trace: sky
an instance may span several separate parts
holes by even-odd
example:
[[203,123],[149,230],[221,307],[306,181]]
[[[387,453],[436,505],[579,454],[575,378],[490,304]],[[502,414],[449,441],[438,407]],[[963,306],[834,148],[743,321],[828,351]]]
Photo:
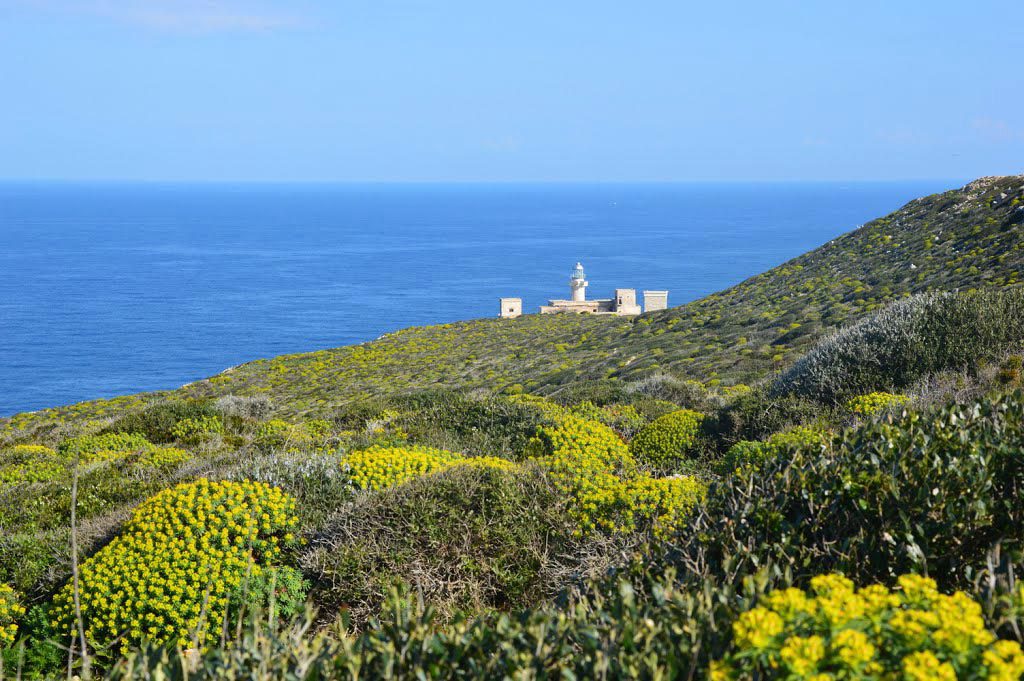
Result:
[[648,181],[948,179],[1024,172],[1024,37],[1019,0],[823,1],[549,0],[0,0],[0,178],[20,180],[260,181]]

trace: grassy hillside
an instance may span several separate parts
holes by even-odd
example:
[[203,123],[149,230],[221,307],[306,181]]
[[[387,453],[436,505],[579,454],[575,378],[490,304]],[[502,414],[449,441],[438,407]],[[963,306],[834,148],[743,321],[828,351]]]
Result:
[[1012,286],[1024,280],[1024,176],[982,178],[962,188],[916,200],[821,247],[722,292],[670,310],[633,319],[530,315],[514,320],[487,319],[403,330],[366,344],[250,362],[176,391],[86,403],[0,421],[0,429],[31,428],[39,424],[101,418],[157,400],[229,395],[270,395],[275,413],[287,416],[331,415],[333,408],[370,395],[385,395],[440,388],[524,391],[541,394],[554,394],[568,385],[593,380],[627,381],[662,370],[707,383],[751,383],[794,362],[809,346],[832,330],[866,315],[893,299],[917,292]]

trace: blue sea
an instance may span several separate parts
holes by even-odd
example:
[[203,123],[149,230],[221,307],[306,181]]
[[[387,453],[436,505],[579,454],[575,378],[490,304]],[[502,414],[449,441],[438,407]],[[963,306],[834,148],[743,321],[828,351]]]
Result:
[[373,185],[243,185],[0,183],[0,415],[147,390],[173,388],[249,360],[368,341],[398,328],[497,315],[499,296],[521,296],[528,311],[552,297],[566,297],[570,268],[579,260],[586,266],[590,297],[610,297],[615,287],[670,290],[669,305],[678,305],[739,282],[903,205],[908,200],[960,184],[935,181],[888,183]]

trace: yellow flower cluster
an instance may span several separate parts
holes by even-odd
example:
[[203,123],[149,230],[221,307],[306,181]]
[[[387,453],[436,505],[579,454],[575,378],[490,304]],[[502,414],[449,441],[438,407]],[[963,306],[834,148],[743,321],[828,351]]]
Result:
[[191,454],[187,451],[182,449],[170,447],[159,447],[153,446],[141,452],[135,460],[136,465],[147,467],[156,467],[167,466],[181,463],[191,458]]
[[681,409],[662,416],[652,422],[639,431],[631,443],[630,448],[637,461],[656,466],[667,465],[686,457],[696,443],[705,417],[699,412],[687,409]]
[[[113,541],[81,565],[79,594],[87,639],[97,646],[132,645],[145,641],[182,647],[200,645],[221,629],[231,597],[238,592],[247,576],[257,577],[278,559],[282,548],[292,543],[298,525],[294,499],[280,490],[258,482],[213,482],[203,479],[167,489],[140,505]],[[69,582],[54,598],[52,614],[59,635],[74,635],[76,624],[73,584]]]
[[650,523],[656,535],[665,536],[676,530],[698,502],[703,499],[706,489],[702,483],[694,478],[683,476],[659,479],[637,473],[635,462],[628,448],[614,432],[605,425],[573,416],[565,416],[552,426],[542,426],[531,443],[532,458],[546,469],[553,482],[570,499],[569,512],[579,525],[579,535],[598,530],[614,533],[634,532],[640,524]]
[[58,448],[61,454],[69,458],[77,456],[80,462],[89,463],[121,459],[134,452],[149,448],[153,446],[143,435],[132,433],[107,433],[98,435],[87,435],[71,438],[62,442]]
[[467,457],[454,452],[422,446],[409,446],[395,447],[375,446],[364,450],[352,452],[342,458],[341,465],[353,486],[362,490],[379,490],[399,485],[414,478],[439,472],[455,466],[494,467],[508,470],[514,467],[514,463],[495,457]]
[[185,418],[178,421],[171,429],[172,436],[177,440],[188,443],[196,444],[211,436],[224,433],[224,421],[218,416],[202,416],[194,418]]
[[24,615],[25,609],[20,603],[16,592],[8,585],[0,583],[0,649],[10,647],[15,641],[18,627],[17,620]]
[[904,395],[885,392],[873,392],[868,394],[858,396],[851,399],[845,404],[846,409],[854,415],[865,417],[892,409],[896,409],[906,404],[910,398]]
[[528,452],[533,458],[554,457],[576,467],[582,466],[590,470],[606,470],[628,475],[635,471],[636,465],[627,445],[612,429],[603,424],[573,415],[562,415],[553,425],[541,426],[528,445]]
[[42,482],[59,478],[67,472],[67,463],[66,459],[50,448],[39,445],[18,445],[0,452],[0,486],[13,485],[28,483]]
[[31,444],[20,444],[12,447],[4,453],[12,458],[21,460],[26,459],[52,457],[56,455],[56,451],[47,446]]
[[851,581],[839,575],[822,575],[811,579],[811,594],[796,588],[777,590],[766,595],[758,606],[742,614],[733,625],[733,653],[712,665],[709,676],[716,680],[755,678],[774,679],[906,679],[916,681],[974,678],[1011,681],[1024,677],[1024,655],[1018,642],[999,640],[985,626],[980,605],[964,593],[940,594],[933,580],[915,575],[905,575],[899,578],[900,589],[893,591],[877,584],[857,590]]
[[707,486],[699,480],[691,476],[677,476],[665,478],[654,478],[644,475],[640,475],[627,481],[627,493],[631,511],[630,515],[633,522],[643,519],[650,519],[653,536],[663,539],[670,536],[682,528],[683,522],[693,509],[706,498]]

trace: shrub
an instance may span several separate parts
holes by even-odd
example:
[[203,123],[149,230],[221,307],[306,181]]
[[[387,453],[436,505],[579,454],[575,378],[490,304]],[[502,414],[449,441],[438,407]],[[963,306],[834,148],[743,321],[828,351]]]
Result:
[[256,428],[253,439],[253,444],[257,450],[264,453],[277,452],[297,452],[306,451],[329,452],[336,448],[337,442],[330,439],[332,427],[329,422],[322,420],[314,420],[297,425],[278,419],[273,419],[259,424]]
[[353,487],[363,490],[380,490],[407,482],[411,479],[440,471],[464,459],[461,454],[422,446],[390,447],[375,446],[367,449],[349,453],[342,458],[341,467]]
[[724,475],[733,472],[742,467],[751,467],[756,468],[765,462],[778,456],[787,450],[806,447],[810,448],[826,446],[832,435],[818,428],[806,426],[798,426],[773,435],[763,442],[749,441],[741,441],[732,446],[716,467],[718,473]]
[[0,649],[6,648],[12,645],[15,641],[18,629],[17,621],[26,613],[20,602],[17,593],[8,585],[0,583]]
[[597,531],[619,534],[631,533],[646,525],[660,536],[675,528],[693,509],[704,493],[704,485],[695,479],[683,476],[669,479],[657,479],[638,474],[634,460],[625,444],[605,425],[568,415],[555,425],[541,427],[531,449],[537,454],[534,460],[546,471],[553,482],[569,499],[569,513],[578,524],[577,535],[581,536]]
[[706,427],[724,449],[740,441],[762,441],[777,433],[801,425],[807,425],[829,417],[828,411],[819,403],[792,395],[770,397],[764,389],[759,388],[740,396],[707,421]]
[[816,572],[841,572],[861,582],[887,581],[902,573],[917,572],[936,577],[944,589],[968,588],[972,576],[987,568],[990,560],[998,571],[1024,561],[1018,533],[1024,525],[1024,456],[1024,394],[1018,394],[924,414],[911,411],[887,421],[868,423],[824,441],[788,446],[755,467],[742,467],[713,488],[693,525],[680,535],[672,563],[686,569],[697,561],[705,574],[721,574],[727,564],[731,573],[751,574],[761,566],[774,563],[794,571],[798,577],[812,569]]
[[299,447],[305,439],[295,426],[285,421],[278,419],[274,419],[258,425],[255,431],[253,441],[254,445],[258,450],[266,452],[293,447]]
[[969,367],[980,361],[1002,355],[1010,344],[1019,344],[1024,336],[1024,289],[1008,289],[996,291],[920,295],[895,302],[874,316],[842,331],[821,342],[773,383],[773,394],[794,394],[836,404],[851,397],[875,391],[905,388],[924,376],[941,370]]
[[887,411],[901,408],[908,402],[908,396],[884,392],[874,392],[855,397],[846,402],[845,409],[856,416],[869,417]]
[[211,436],[224,433],[224,423],[220,416],[200,416],[202,417],[180,419],[171,429],[172,436],[179,441],[195,445]]
[[70,458],[77,457],[80,462],[87,463],[120,459],[126,457],[131,453],[150,448],[152,444],[143,435],[135,433],[110,432],[97,435],[88,435],[75,437],[65,440],[59,445],[58,450],[63,456]]
[[169,447],[151,447],[142,451],[135,460],[136,465],[147,467],[158,467],[169,466],[184,462],[191,458],[191,454],[187,450]]
[[476,613],[522,608],[551,597],[574,576],[591,568],[604,569],[607,559],[599,552],[582,550],[580,543],[570,538],[575,526],[565,513],[560,494],[539,470],[529,466],[507,468],[456,466],[373,495],[362,495],[350,506],[329,520],[303,553],[302,564],[307,573],[315,576],[315,594],[323,612],[332,613],[344,604],[360,625],[376,612],[394,584],[408,582],[422,600],[446,619],[461,611]]
[[[257,577],[279,560],[283,548],[293,543],[297,522],[293,500],[276,488],[253,482],[212,482],[203,479],[164,490],[138,507],[114,540],[82,564],[80,572],[82,615],[88,641],[101,649],[149,641],[186,647],[201,644],[220,631],[232,594],[243,587],[248,574]],[[63,636],[73,636],[77,627],[72,584],[67,584],[54,599],[53,616],[55,629]]]
[[584,402],[572,408],[571,413],[582,418],[602,423],[613,429],[619,436],[627,439],[631,438],[648,423],[634,406],[617,404],[600,407],[591,402]]
[[626,387],[627,392],[658,400],[664,401],[694,409],[708,408],[710,397],[706,387],[698,381],[682,379],[672,375],[663,373],[655,373],[630,383]]
[[242,587],[232,592],[228,606],[229,612],[237,617],[246,613],[255,614],[268,614],[274,619],[280,618],[287,621],[303,613],[309,585],[299,570],[288,566],[273,566],[249,574]]
[[571,415],[567,415],[559,418],[555,424],[538,427],[536,436],[530,440],[527,450],[531,457],[554,457],[591,470],[601,469],[619,473],[632,473],[635,469],[635,463],[628,447],[615,432],[603,424]]
[[216,416],[216,411],[207,401],[190,400],[166,401],[153,405],[139,411],[121,416],[106,428],[104,432],[115,433],[137,433],[156,443],[168,443],[178,439],[173,432],[174,427],[182,420],[199,420]]
[[265,396],[246,396],[226,395],[217,399],[213,405],[213,409],[224,416],[240,418],[259,421],[265,419],[271,412],[271,403],[269,398]]
[[686,409],[682,409],[663,416],[650,423],[637,434],[630,445],[630,449],[636,460],[640,463],[656,467],[670,466],[681,461],[691,455],[695,446],[699,440],[701,425],[705,417],[701,413]]
[[37,445],[17,445],[6,450],[0,451],[0,486],[44,482],[59,479],[66,475],[68,467],[67,459],[48,447]]
[[892,591],[879,584],[856,590],[850,580],[835,574],[818,576],[811,580],[812,594],[793,587],[769,593],[758,606],[741,614],[733,625],[733,644],[729,654],[721,661],[711,664],[711,680],[742,678],[775,679],[907,679],[917,681],[972,679],[1017,679],[1024,675],[1024,654],[1016,641],[999,640],[985,625],[981,606],[962,591],[949,596],[939,593],[933,580],[910,574],[899,577],[900,590]]

